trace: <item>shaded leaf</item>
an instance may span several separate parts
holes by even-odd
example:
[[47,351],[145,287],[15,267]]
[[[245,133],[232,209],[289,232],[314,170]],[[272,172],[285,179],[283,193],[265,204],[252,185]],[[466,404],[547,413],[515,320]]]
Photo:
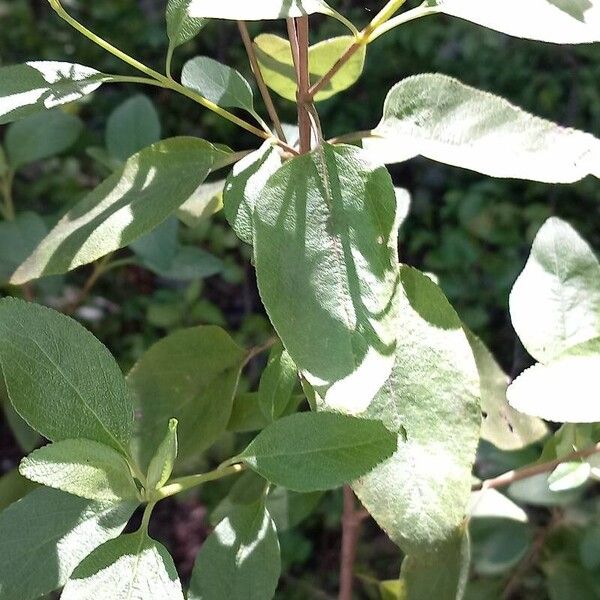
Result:
[[297,370],[295,365],[287,352],[279,342],[271,350],[267,364],[262,374],[259,386],[260,403],[262,411],[270,422],[281,416],[290,402],[297,380]]

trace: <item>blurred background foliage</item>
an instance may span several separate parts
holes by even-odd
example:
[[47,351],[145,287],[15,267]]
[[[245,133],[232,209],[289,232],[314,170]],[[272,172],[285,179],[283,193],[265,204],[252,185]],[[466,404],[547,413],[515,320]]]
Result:
[[[390,169],[396,183],[412,192],[412,208],[401,233],[401,260],[435,275],[466,324],[487,342],[506,371],[514,376],[530,363],[511,328],[508,312],[508,294],[526,259],[534,234],[549,215],[558,215],[572,224],[598,253],[600,249],[600,185],[591,178],[567,187],[521,181],[496,180],[418,158]],[[559,46],[515,39],[454,19],[437,16],[410,23],[380,38],[369,48],[363,79],[348,91],[318,105],[327,137],[371,128],[378,122],[386,93],[399,79],[422,72],[441,72],[502,96],[533,113],[600,136],[600,46]],[[220,213],[192,228],[174,225],[180,244],[203,251],[213,271],[176,278],[131,260],[129,249],[118,254],[122,264],[101,276],[89,295],[80,296],[95,267],[83,268],[63,278],[51,279],[29,290],[41,301],[61,307],[77,306],[75,313],[116,354],[125,370],[156,340],[178,327],[213,323],[227,328],[246,347],[263,341],[271,332],[256,291],[249,248],[238,240]],[[479,519],[472,526],[474,574],[468,598],[515,598],[565,600],[600,598],[600,505],[594,484],[558,493],[548,491],[546,482],[530,480],[511,493],[527,510],[525,522],[519,517]],[[106,149],[107,122],[117,108],[142,91],[156,108],[163,137],[190,134],[239,149],[256,148],[256,139],[185,99],[163,90],[110,85],[69,109],[86,123],[75,143],[62,155],[29,164],[19,171],[13,184],[16,211],[34,211],[50,226],[109,172],[111,156]],[[34,59],[75,61],[106,72],[129,74],[127,67],[71,30],[40,0],[0,0],[0,66]],[[330,494],[299,527],[281,533],[284,568],[281,599],[334,598],[339,557],[340,494]],[[165,0],[65,0],[64,4],[97,33],[155,68],[162,69],[167,45],[164,22]],[[155,526],[167,540],[185,580],[209,524],[208,515],[231,484],[225,483],[205,488],[200,499],[194,496],[160,506]],[[397,551],[372,522],[366,522],[358,552],[359,598],[395,597],[377,582],[397,578]],[[234,24],[215,21],[177,52],[173,71],[177,73],[186,59],[199,54],[211,56],[250,75],[245,53]],[[478,460],[478,476],[489,477],[539,458],[540,446],[508,454],[483,443]],[[339,0],[330,2],[359,26],[366,23],[383,2],[372,0]],[[22,455],[5,422],[0,436],[0,473],[8,472]],[[331,19],[311,18],[313,42],[341,33],[340,26]],[[283,120],[292,123],[296,111],[290,102],[274,97]],[[232,439],[223,439],[205,460],[226,455]],[[251,33],[284,31],[281,24],[250,25]],[[261,364],[247,372],[242,390],[255,386]]]

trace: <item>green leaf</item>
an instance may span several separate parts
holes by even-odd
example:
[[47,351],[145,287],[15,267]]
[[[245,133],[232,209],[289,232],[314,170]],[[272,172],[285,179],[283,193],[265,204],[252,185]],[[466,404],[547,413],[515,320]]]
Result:
[[252,245],[254,236],[253,216],[256,203],[262,191],[270,176],[276,172],[282,165],[282,159],[278,150],[269,142],[265,142],[261,147],[244,158],[234,165],[232,172],[226,181],[223,193],[223,202],[225,215],[230,225],[241,240]]
[[160,489],[169,479],[173,470],[177,456],[178,449],[177,430],[178,421],[175,419],[170,419],[167,432],[163,440],[157,449],[149,464],[146,484],[148,489]]
[[125,161],[131,156],[154,143],[159,141],[161,137],[161,126],[158,114],[151,100],[143,94],[139,94],[130,98],[118,106],[109,116],[106,129],[106,146],[110,156],[121,161]]
[[320,491],[308,493],[297,493],[281,487],[275,487],[269,494],[266,501],[266,505],[279,532],[287,531],[297,526],[311,514],[317,506],[323,496],[323,492]]
[[181,205],[177,211],[178,218],[186,225],[191,228],[196,227],[223,208],[223,190],[225,186],[225,180],[219,180],[213,182],[202,184],[191,198]]
[[548,474],[543,473],[516,482],[510,485],[508,489],[509,496],[520,503],[530,504],[536,506],[565,506],[575,502],[582,497],[582,488],[577,488],[554,492],[549,489]]
[[173,561],[165,547],[147,536],[145,532],[132,533],[104,543],[83,560],[68,579],[60,600],[87,600],[93,598],[102,598],[106,600],[152,600],[160,598],[162,600],[184,600],[181,584]]
[[0,222],[0,284],[7,283],[14,271],[34,250],[47,233],[47,228],[41,217],[32,212],[22,212],[17,215],[14,220]]
[[81,133],[83,125],[78,117],[68,114],[58,109],[30,116],[10,125],[7,129],[5,137],[6,154],[11,168],[16,170],[30,163],[51,157],[61,153],[73,145]]
[[469,515],[472,523],[474,519],[491,519],[515,521],[521,523],[528,523],[528,518],[527,513],[519,506],[497,490],[490,488],[471,493]]
[[517,450],[538,441],[547,435],[548,429],[542,420],[525,415],[513,409],[507,402],[506,395],[509,379],[482,341],[469,330],[464,330],[474,355],[480,379],[481,409],[483,418],[481,435],[482,439],[487,440],[498,448],[506,451]]
[[0,125],[21,119],[37,112],[53,108],[63,104],[73,102],[96,90],[102,83],[114,80],[113,76],[107,75],[85,66],[63,62],[47,61],[32,61],[22,64],[0,68]]
[[41,444],[42,440],[41,436],[24,421],[24,419],[18,414],[9,400],[3,388],[3,384],[0,378],[0,396],[2,400],[5,418],[13,435],[20,447],[25,453],[29,453]]
[[21,499],[30,492],[37,488],[37,484],[21,476],[16,468],[0,476],[0,511],[5,509],[16,501]]
[[221,522],[203,544],[197,558],[192,575],[188,600],[272,600],[281,571],[280,551],[276,528],[262,500],[248,505],[237,505],[231,514]]
[[354,147],[324,145],[321,149],[289,160],[269,179],[259,195],[254,212],[254,247],[257,278],[260,294],[273,325],[291,357],[308,381],[332,408],[358,414],[364,410],[388,377],[393,364],[396,330],[393,298],[398,288],[397,261],[397,202],[391,179],[386,169],[370,163],[362,150]]
[[577,181],[590,174],[600,176],[600,140],[589,134],[577,130],[563,128],[551,122],[531,115],[502,98],[466,85],[455,79],[439,74],[423,74],[405,79],[393,87],[386,98],[382,120],[374,132],[377,137],[364,139],[364,147],[381,161],[388,163],[402,162],[419,155],[447,164],[475,171],[495,177],[519,178],[552,183],[569,183]]
[[178,429],[179,459],[184,460],[206,449],[224,432],[230,417],[240,372],[246,357],[246,352],[235,343],[225,331],[217,327],[207,326],[180,330],[159,341],[146,352],[129,373],[127,381],[132,392],[136,415],[136,433],[133,446],[142,469],[146,469],[156,449],[163,439],[165,423],[171,418],[176,418],[179,424]]
[[549,489],[553,492],[558,492],[571,489],[578,488],[586,483],[591,473],[591,465],[584,461],[582,462],[569,462],[558,465],[548,478],[548,483]]
[[172,54],[174,49],[192,39],[199,33],[206,23],[208,19],[198,18],[193,18],[189,16],[189,7],[193,0],[168,0],[166,12],[167,28],[167,32],[169,39],[169,54]]
[[270,422],[264,414],[260,404],[260,395],[256,392],[238,394],[234,400],[231,416],[227,427],[228,431],[237,432],[251,432],[260,430],[267,426]]
[[297,492],[310,492],[335,488],[358,478],[392,455],[397,445],[395,436],[379,422],[333,413],[298,413],[276,421],[263,430],[238,457],[268,481]]
[[186,87],[195,91],[218,106],[240,108],[254,114],[254,103],[252,90],[246,79],[236,70],[208,57],[199,56],[190,60],[184,65],[181,78],[182,84]]
[[270,423],[281,416],[289,404],[297,381],[297,370],[295,365],[287,352],[279,342],[271,350],[267,364],[261,378],[259,386],[260,405],[262,411]]
[[[437,285],[425,275],[407,266],[400,270],[403,291],[398,298],[397,329],[399,333],[395,364],[391,377],[364,414],[366,418],[379,419],[398,436],[398,448],[393,456],[353,483],[353,488],[365,507],[389,536],[410,558],[406,579],[416,578],[411,585],[428,587],[436,581],[454,581],[452,591],[444,590],[444,598],[455,598],[461,566],[458,550],[447,556],[442,549],[462,544],[462,528],[471,491],[471,472],[478,442],[481,419],[478,375],[474,359],[460,320]],[[445,566],[438,573],[426,571],[426,564],[435,571],[437,561]],[[432,581],[417,583],[419,573]],[[424,593],[414,598],[438,597],[438,592],[429,596]]]
[[513,325],[526,350],[540,362],[547,362],[571,347],[592,338],[600,336],[600,265],[590,247],[571,226],[557,218],[553,217],[546,221],[536,236],[527,264],[513,287],[510,298],[510,309]]
[[518,411],[554,422],[577,423],[592,423],[600,421],[600,406],[597,400],[598,391],[600,387],[600,337],[571,348],[545,364],[539,363],[527,369],[509,385],[507,395],[510,405]]
[[112,175],[68,212],[42,242],[36,250],[16,271],[11,282],[18,285],[45,275],[64,273],[77,267],[91,262],[134,241],[164,221],[171,213],[192,196],[208,174],[214,162],[222,153],[209,143],[199,139],[187,137],[178,137],[156,143],[130,158],[121,169]]
[[51,441],[85,438],[111,446],[126,455],[133,425],[133,413],[128,391],[122,373],[109,351],[89,332],[74,320],[51,309],[10,298],[0,299],[0,367],[9,399],[19,414],[35,429]]
[[483,2],[479,0],[430,0],[431,5],[437,7],[440,11],[513,36],[530,39],[563,44],[587,43],[600,41],[600,2],[596,0],[508,0],[501,2]]
[[3,600],[34,600],[60,587],[65,583],[75,567],[96,547],[120,534],[138,504],[131,502],[116,505],[94,502],[48,488],[39,488],[0,513],[0,595]]
[[60,441],[36,450],[21,461],[19,470],[22,475],[35,482],[75,495],[92,500],[115,503],[125,501],[135,501],[140,498],[128,464],[121,454],[110,447],[90,440],[78,439]]
[[[296,102],[297,85],[295,71],[290,44],[288,40],[273,34],[262,34],[254,39],[255,49],[260,68],[266,83],[270,88],[285,99]],[[317,43],[309,48],[309,71],[311,84],[315,84],[323,75],[327,74],[354,41],[353,36],[343,36],[333,38]],[[366,54],[366,45],[363,45],[344,65],[331,79],[325,87],[314,96],[315,101],[323,101],[352,86],[361,76],[364,66]]]

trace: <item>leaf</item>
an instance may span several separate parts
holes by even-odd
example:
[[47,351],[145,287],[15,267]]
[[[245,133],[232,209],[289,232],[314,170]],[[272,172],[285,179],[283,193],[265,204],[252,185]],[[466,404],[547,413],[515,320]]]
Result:
[[34,212],[22,212],[17,214],[14,220],[0,222],[0,284],[7,283],[14,271],[34,250],[47,233],[47,228],[43,220]]
[[269,494],[266,501],[266,504],[276,526],[278,532],[282,532],[290,530],[298,525],[305,520],[308,516],[312,514],[323,496],[321,491],[306,493],[297,493],[281,487],[275,487]]
[[60,105],[73,102],[95,91],[102,83],[114,80],[113,76],[107,75],[85,66],[63,62],[47,61],[32,61],[22,64],[0,68],[0,125],[24,118],[37,112],[50,109]]
[[39,488],[0,513],[0,595],[3,600],[33,600],[60,587],[65,583],[75,567],[96,547],[120,534],[138,504],[131,502],[116,505],[94,502],[48,488]]
[[73,145],[81,133],[83,125],[78,117],[68,114],[58,109],[30,116],[10,125],[7,129],[4,142],[9,165],[15,171],[28,164],[60,154]]
[[[271,34],[261,34],[254,39],[254,45],[261,72],[267,85],[284,98],[296,103],[297,84],[290,43],[287,39]],[[309,72],[311,85],[316,83],[324,75],[329,72],[354,41],[353,36],[343,36],[332,38],[318,43],[309,47]],[[344,65],[331,79],[327,85],[314,96],[315,101],[323,101],[352,86],[361,76],[364,66],[367,46],[363,45]]]
[[254,103],[252,90],[246,79],[236,70],[208,57],[199,56],[190,60],[184,65],[181,78],[182,84],[186,87],[195,91],[210,101],[222,107],[229,107],[240,108],[254,114]]
[[600,336],[600,265],[589,246],[569,224],[553,216],[546,221],[536,236],[527,264],[513,287],[510,297],[510,309],[513,325],[526,350],[540,362],[547,362],[571,347],[592,338]]
[[110,156],[123,162],[136,153],[160,140],[161,136],[161,126],[158,114],[151,100],[143,94],[137,94],[119,105],[109,116],[106,128],[106,146]]
[[398,297],[398,317],[396,325],[399,335],[394,368],[390,378],[363,416],[372,419],[380,419],[386,427],[398,435],[398,448],[393,456],[353,483],[353,488],[365,507],[388,535],[409,557],[409,564],[402,569],[411,586],[428,590],[435,582],[454,581],[448,589],[441,588],[435,593],[409,594],[408,598],[455,598],[463,566],[457,545],[462,545],[462,529],[471,491],[471,472],[478,442],[481,421],[478,376],[474,359],[460,320],[437,285],[425,275],[409,267],[400,267],[402,292]]
[[3,404],[4,414],[6,421],[10,428],[12,434],[20,447],[25,453],[29,453],[41,444],[42,440],[41,436],[24,421],[16,411],[8,399]]
[[180,246],[171,264],[165,269],[155,266],[150,263],[144,265],[160,276],[169,279],[184,281],[190,281],[207,278],[223,272],[224,268],[223,262],[218,258],[212,254],[194,246]]
[[468,512],[472,523],[472,519],[491,519],[515,521],[521,523],[528,523],[528,518],[527,513],[519,506],[497,490],[491,488],[476,491],[471,494],[470,504]]
[[558,465],[548,478],[549,489],[553,492],[558,492],[566,490],[573,489],[580,487],[586,483],[591,473],[591,465],[584,461],[582,462],[569,462]]
[[60,441],[36,450],[21,461],[19,470],[22,475],[35,482],[75,495],[92,500],[114,503],[139,500],[139,495],[128,464],[121,454],[110,447],[90,440],[78,439]]
[[364,147],[373,155],[386,163],[402,162],[419,155],[447,164],[479,172],[493,177],[516,178],[552,183],[572,183],[590,174],[600,176],[600,140],[587,133],[572,129],[567,129],[523,111],[502,98],[465,85],[458,80],[439,74],[423,74],[405,79],[393,87],[386,98],[382,120],[374,131],[375,137],[363,140]]
[[223,208],[223,190],[225,186],[225,179],[203,184],[198,188],[193,196],[178,208],[176,215],[186,225],[192,228],[196,227]]
[[5,509],[16,501],[21,499],[39,486],[35,483],[21,476],[16,468],[0,476],[0,511]]
[[142,469],[146,469],[156,449],[163,439],[165,423],[175,417],[179,422],[178,431],[179,459],[184,460],[208,448],[224,432],[230,417],[239,376],[247,353],[235,343],[225,331],[217,327],[206,326],[180,330],[162,339],[147,351],[128,374],[127,381],[132,392],[136,415],[136,431],[133,447]]
[[254,236],[253,216],[256,203],[262,191],[270,176],[276,172],[282,165],[282,158],[277,149],[269,142],[265,142],[261,147],[244,158],[234,165],[231,175],[227,178],[223,192],[223,201],[225,215],[230,225],[241,240],[252,245]]
[[298,413],[276,421],[263,430],[238,457],[268,481],[297,492],[311,492],[336,488],[361,476],[392,455],[396,448],[396,438],[378,421],[371,421],[334,413]]
[[520,503],[524,503],[536,506],[565,506],[575,502],[582,497],[582,488],[578,488],[554,492],[549,489],[548,474],[543,473],[512,483],[508,489],[509,496]]
[[526,414],[543,418],[549,421],[571,423],[592,423],[600,421],[600,405],[598,401],[598,391],[600,387],[600,337],[571,348],[545,364],[539,363],[527,369],[509,385],[507,395],[510,405],[517,410]]
[[72,319],[50,309],[11,298],[0,299],[0,367],[9,399],[19,414],[35,429],[51,441],[80,438],[90,439],[110,446],[127,455],[133,423],[133,411],[125,381],[118,366],[109,351],[88,331]]
[[168,0],[166,12],[167,28],[167,32],[169,39],[169,53],[171,54],[174,49],[192,39],[199,33],[206,23],[208,19],[198,18],[193,18],[189,16],[189,7],[193,0]]
[[193,17],[202,17],[218,19],[243,20],[247,21],[279,19],[293,17],[298,17],[309,14],[318,13],[330,14],[331,10],[322,0],[262,0],[258,3],[248,3],[237,0],[222,0],[216,3],[211,0],[190,0],[188,14]]
[[272,175],[260,193],[254,211],[254,244],[256,271],[260,294],[272,323],[295,364],[331,408],[357,414],[364,410],[388,377],[393,364],[396,334],[393,298],[397,290],[397,203],[391,179],[385,168],[371,164],[361,150],[350,146],[325,145],[312,153],[293,158]]
[[297,370],[295,365],[287,352],[279,342],[271,350],[267,364],[261,378],[259,386],[260,405],[263,413],[267,418],[269,422],[276,420],[281,416],[290,402],[297,380]]
[[209,172],[213,163],[221,153],[209,143],[199,139],[187,137],[178,137],[156,143],[130,158],[121,169],[112,175],[68,212],[42,242],[36,250],[17,270],[10,281],[18,285],[45,275],[64,273],[77,267],[91,262],[115,250],[128,245],[164,221],[169,215],[194,194]]
[[506,0],[499,2],[492,0],[430,0],[430,4],[437,7],[440,11],[513,36],[530,39],[563,44],[587,43],[600,41],[600,3],[596,0]]
[[493,444],[499,449],[507,451],[520,449],[544,438],[548,432],[546,425],[539,419],[525,415],[513,409],[507,402],[506,395],[509,379],[482,341],[469,330],[464,330],[473,352],[480,378],[481,409],[483,418],[481,436],[485,440]]
[[144,531],[132,534],[124,535],[103,544],[82,561],[69,578],[61,596],[61,600],[87,600],[93,598],[102,598],[108,600],[152,600],[156,598],[163,600],[184,600],[181,584],[171,557],[165,547],[148,537]]
[[267,426],[270,422],[265,416],[260,405],[260,397],[258,392],[240,393],[234,400],[231,416],[226,430],[238,433],[245,432],[251,432],[260,430]]
[[178,448],[177,431],[178,421],[170,418],[167,432],[163,440],[157,449],[149,465],[146,485],[148,489],[160,489],[169,479],[173,470],[177,455]]
[[248,505],[237,505],[232,513],[221,522],[203,544],[196,560],[193,572],[188,596],[188,600],[269,600],[273,598],[281,570],[281,564],[279,544],[274,524],[262,500]]

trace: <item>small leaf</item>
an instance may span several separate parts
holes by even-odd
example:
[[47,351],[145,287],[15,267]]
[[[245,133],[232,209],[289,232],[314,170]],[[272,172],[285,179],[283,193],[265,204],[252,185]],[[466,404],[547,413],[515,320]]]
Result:
[[0,366],[9,399],[19,414],[35,429],[51,441],[84,438],[106,444],[127,455],[133,423],[133,413],[128,391],[122,373],[109,351],[90,333],[74,320],[48,308],[10,298],[0,299]]
[[405,79],[393,87],[386,98],[382,120],[374,131],[375,136],[363,140],[364,147],[376,158],[387,163],[403,162],[419,155],[447,164],[479,172],[493,177],[516,178],[552,183],[572,183],[590,174],[600,176],[600,140],[587,133],[572,129],[567,129],[523,111],[502,98],[466,85],[455,79],[439,74],[423,74]]
[[558,465],[548,478],[549,489],[553,492],[558,492],[566,490],[573,489],[580,487],[586,483],[591,473],[591,468],[590,463],[585,462],[569,462]]
[[5,509],[18,500],[20,500],[33,490],[39,487],[37,484],[21,476],[16,468],[0,476],[0,511]]
[[167,28],[167,32],[169,39],[169,53],[171,54],[174,49],[192,39],[199,33],[206,23],[208,19],[190,17],[189,12],[189,7],[193,0],[168,0],[166,12]]
[[143,94],[139,94],[130,98],[118,106],[109,117],[106,129],[106,146],[110,156],[121,161],[125,161],[131,156],[154,143],[159,141],[161,136],[161,126],[158,114],[151,100]]
[[195,563],[188,596],[189,600],[268,600],[273,598],[281,570],[281,564],[279,544],[274,524],[262,500],[248,505],[236,505],[231,515],[222,520],[202,546]]
[[234,400],[231,416],[226,430],[238,433],[259,431],[268,425],[270,422],[263,413],[260,403],[260,395],[256,392],[238,394]]
[[35,482],[75,495],[92,500],[115,503],[125,501],[135,501],[140,498],[128,464],[120,453],[108,446],[89,440],[79,439],[59,441],[36,450],[21,461],[19,470],[22,475]]
[[191,228],[195,228],[223,208],[223,190],[225,186],[225,179],[213,182],[202,184],[191,198],[181,205],[177,211],[178,218],[186,225]]
[[174,217],[170,217],[151,231],[133,242],[129,247],[141,261],[142,265],[151,270],[158,270],[167,271],[174,260],[179,249],[178,234],[179,228],[177,219]]
[[48,488],[39,488],[0,513],[0,596],[4,600],[34,600],[64,585],[73,570],[88,554],[102,543],[119,535],[137,506],[136,501],[116,505],[94,502]]
[[45,275],[64,273],[77,267],[91,262],[134,241],[164,221],[171,213],[192,196],[208,174],[214,162],[222,153],[209,143],[195,138],[181,137],[166,140],[153,145],[130,158],[121,169],[112,175],[68,212],[42,242],[35,251],[17,270],[10,281],[16,286]]
[[271,350],[267,364],[261,378],[259,386],[260,405],[263,412],[269,422],[277,419],[283,414],[291,399],[297,380],[297,369],[291,358],[280,343]]
[[539,417],[549,421],[569,423],[592,423],[600,421],[600,405],[598,401],[598,391],[600,387],[600,337],[571,348],[545,364],[540,363],[526,370],[512,382],[508,389],[507,395],[510,405],[517,410],[526,414]]
[[139,600],[184,600],[181,584],[172,559],[165,547],[150,538],[143,532],[132,533],[104,543],[83,560],[68,579],[60,600],[85,600],[93,598]]
[[491,488],[478,491],[472,493],[468,512],[471,519],[502,519],[520,522],[521,523],[528,523],[528,518],[527,514],[523,509],[497,490]]
[[513,325],[526,350],[538,361],[547,362],[571,347],[592,338],[600,336],[600,264],[589,246],[571,226],[557,218],[553,217],[546,221],[536,236],[527,264],[515,284],[510,296],[510,309]]
[[254,114],[253,92],[248,82],[238,71],[207,57],[199,56],[188,61],[184,66],[181,78],[182,84],[186,87],[195,91],[218,106],[240,108]]
[[241,240],[252,245],[254,234],[253,216],[256,202],[269,178],[273,174],[282,166],[281,156],[276,148],[266,141],[261,147],[244,158],[234,165],[231,175],[227,178],[223,193],[223,202],[225,215],[230,225]]
[[96,90],[103,82],[112,81],[113,77],[84,66],[64,62],[44,61],[33,61],[23,64],[0,68],[0,126],[44,110],[75,101]]
[[10,125],[7,129],[5,137],[5,144],[8,161],[12,169],[16,170],[28,164],[60,154],[73,145],[81,133],[83,126],[81,119],[57,109],[30,116]]
[[331,408],[359,414],[365,409],[388,377],[393,364],[396,337],[394,296],[398,290],[397,255],[397,208],[396,197],[390,176],[386,169],[370,162],[363,151],[355,147],[324,145],[312,153],[292,158],[273,174],[259,193],[254,212],[254,248],[257,279],[261,297],[271,320],[286,349],[307,380]]
[[177,429],[178,421],[175,419],[170,419],[167,433],[150,462],[148,469],[147,480],[147,485],[148,489],[160,489],[169,479],[173,470],[177,454],[177,449],[178,445],[177,438]]
[[596,42],[600,41],[600,2],[596,0],[515,0],[505,0],[501,2],[474,0],[433,0],[429,3],[443,12],[513,36],[561,44],[574,44]]
[[325,413],[298,413],[274,422],[261,432],[238,457],[268,481],[297,492],[310,492],[335,488],[356,479],[390,457],[397,447],[396,438],[381,423],[339,414]]
[[[4,415],[12,433],[20,447],[25,453],[29,453],[42,444],[42,437],[33,429],[26,422],[16,411],[7,397],[3,402]],[[3,386],[0,379],[0,387]]]
[[230,417],[241,368],[246,358],[246,352],[236,344],[226,332],[218,327],[208,326],[180,330],[155,343],[142,357],[128,374],[127,381],[132,392],[136,415],[136,432],[133,447],[142,469],[146,469],[156,449],[163,439],[165,423],[172,417],[178,420],[178,431],[179,459],[184,460],[206,449],[224,432]]
[[[297,85],[295,71],[290,44],[288,40],[272,34],[261,34],[253,40],[260,68],[266,83],[270,88],[285,99],[296,102]],[[328,73],[354,41],[354,37],[348,36],[332,38],[318,43],[309,48],[310,83],[314,84],[324,75]],[[331,79],[325,87],[314,96],[316,102],[325,100],[350,87],[359,79],[363,71],[366,54],[366,45],[362,45]]]

